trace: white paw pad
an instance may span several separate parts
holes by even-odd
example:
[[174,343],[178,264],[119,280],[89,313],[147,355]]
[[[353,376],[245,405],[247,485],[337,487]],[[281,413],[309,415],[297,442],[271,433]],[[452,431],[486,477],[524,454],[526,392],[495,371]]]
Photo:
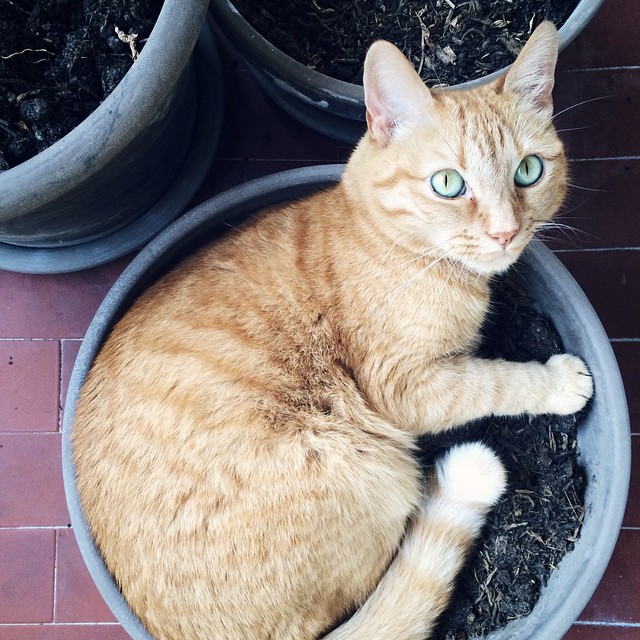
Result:
[[506,472],[500,460],[492,450],[483,444],[478,442],[456,445],[436,463],[438,483],[442,492],[451,499],[462,502],[489,505],[495,504],[506,488]]

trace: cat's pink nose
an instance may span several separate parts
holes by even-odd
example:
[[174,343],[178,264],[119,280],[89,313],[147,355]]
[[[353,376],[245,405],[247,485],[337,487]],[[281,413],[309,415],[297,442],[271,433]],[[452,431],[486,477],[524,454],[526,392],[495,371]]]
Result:
[[517,234],[519,230],[518,228],[506,231],[490,232],[489,234],[491,238],[497,241],[500,246],[505,250],[513,240]]

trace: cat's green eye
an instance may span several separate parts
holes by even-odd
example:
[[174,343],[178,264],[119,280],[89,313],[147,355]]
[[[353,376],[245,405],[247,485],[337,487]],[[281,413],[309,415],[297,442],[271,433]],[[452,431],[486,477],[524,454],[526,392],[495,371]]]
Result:
[[432,188],[436,194],[446,198],[454,198],[460,196],[465,192],[466,188],[465,182],[460,173],[453,169],[445,169],[434,173],[430,180]]
[[520,163],[514,175],[514,182],[519,187],[528,187],[538,182],[542,175],[544,166],[542,161],[537,155],[527,155]]

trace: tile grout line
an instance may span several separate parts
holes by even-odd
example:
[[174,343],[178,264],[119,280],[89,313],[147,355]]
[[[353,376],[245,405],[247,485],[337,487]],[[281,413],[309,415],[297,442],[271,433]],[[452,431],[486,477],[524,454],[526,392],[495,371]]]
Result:
[[553,253],[600,253],[610,251],[610,252],[639,251],[640,247],[638,246],[633,246],[629,247],[612,247],[590,248],[568,249],[552,249]]
[[45,431],[39,430],[16,430],[12,431],[8,430],[0,430],[0,435],[5,436],[25,435],[40,436],[60,435],[60,431],[57,427],[56,430],[49,430]]
[[36,342],[50,342],[59,341],[59,338],[34,337],[0,337],[0,341],[4,341],[8,342],[12,341],[19,342],[25,342],[29,341]]
[[63,400],[62,395],[63,357],[63,339],[58,340],[58,391],[57,396],[58,396],[57,419],[57,432],[62,433],[62,406]]
[[58,556],[59,538],[57,534],[57,529],[54,532],[54,560],[53,583],[53,605],[52,618],[52,622],[54,625],[56,621],[57,599],[57,593],[58,571]]
[[628,622],[606,621],[588,621],[578,620],[574,622],[574,625],[601,627],[632,628],[640,628],[640,622]]
[[4,526],[0,526],[0,531],[20,531],[43,530],[52,530],[56,531],[61,528],[62,530],[72,528],[67,524],[59,524],[57,525],[26,525]]
[[600,67],[577,68],[569,69],[564,69],[559,71],[560,74],[565,73],[597,72],[614,71],[636,71],[640,70],[640,65],[614,65],[616,66]]
[[26,627],[51,628],[53,627],[58,628],[67,627],[65,626],[74,627],[90,626],[121,627],[120,623],[116,621],[113,622],[107,621],[101,622],[50,622],[44,623],[34,622],[12,623],[0,623],[0,630],[3,628],[21,628]]
[[624,155],[622,156],[608,156],[584,158],[569,158],[568,161],[571,162],[582,162],[605,161],[613,161],[636,160],[640,160],[640,155]]

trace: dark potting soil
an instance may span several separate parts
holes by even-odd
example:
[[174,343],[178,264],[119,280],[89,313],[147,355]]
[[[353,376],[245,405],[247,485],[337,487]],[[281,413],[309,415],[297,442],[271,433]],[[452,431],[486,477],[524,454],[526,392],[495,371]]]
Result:
[[135,52],[140,52],[156,21],[162,5],[162,0],[0,0],[0,171],[8,169],[32,157],[66,135],[96,109],[117,85],[132,65]]
[[[508,471],[508,490],[488,519],[482,536],[459,579],[451,605],[443,617],[433,640],[463,640],[482,637],[516,619],[530,614],[553,570],[578,539],[585,511],[584,503],[585,473],[578,463],[576,447],[576,427],[583,414],[570,416],[528,416],[481,420],[441,437],[424,438],[422,442],[423,461],[427,466],[454,443],[481,440],[497,452]],[[544,363],[552,355],[563,352],[561,341],[549,320],[538,313],[530,299],[511,279],[505,278],[495,283],[493,311],[484,328],[480,356],[518,361],[537,360]]]
[[535,27],[546,18],[560,28],[577,5],[577,0],[231,0],[245,19],[266,39],[292,58],[326,75],[352,83],[361,83],[364,57],[369,45],[377,39],[385,39],[397,45],[411,61],[429,86],[457,84],[483,76],[511,64]]

